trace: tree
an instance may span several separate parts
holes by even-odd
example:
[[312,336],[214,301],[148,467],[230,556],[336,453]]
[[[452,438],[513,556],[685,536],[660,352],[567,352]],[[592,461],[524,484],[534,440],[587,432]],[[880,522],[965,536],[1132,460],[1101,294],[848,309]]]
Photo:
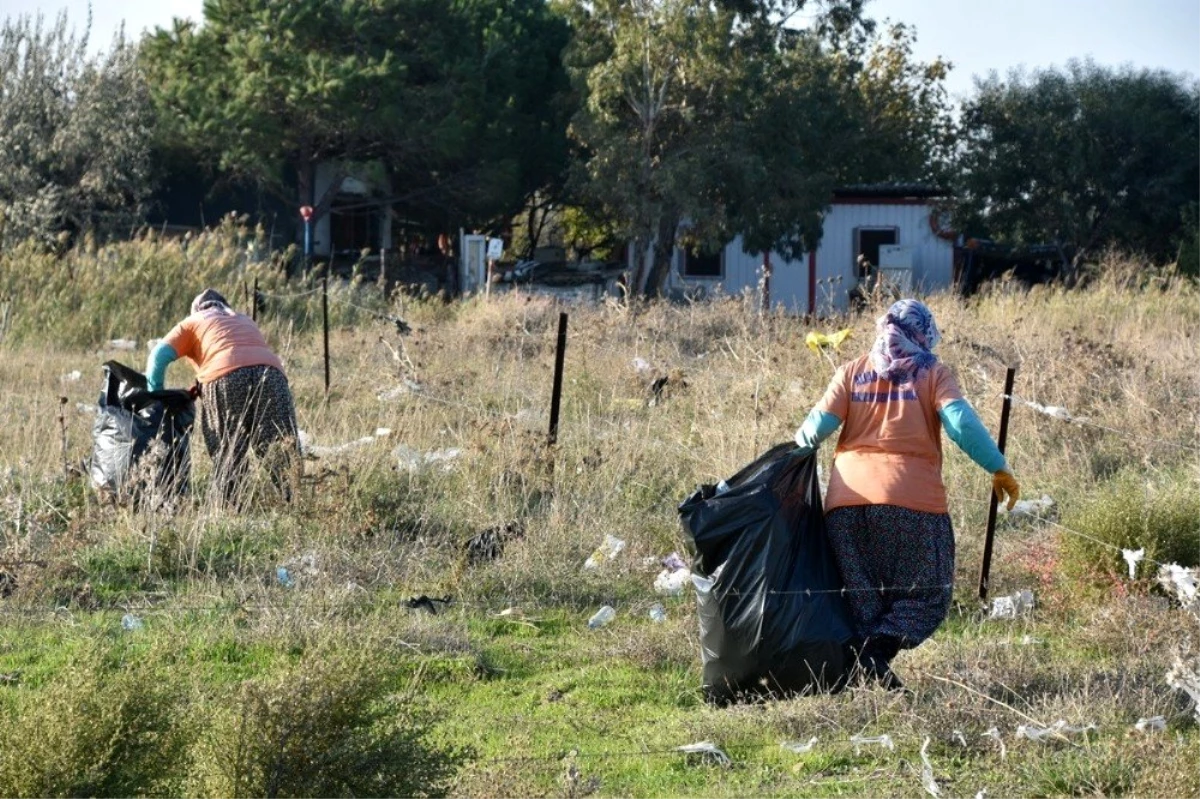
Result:
[[959,227],[1017,244],[1055,243],[1073,271],[1100,248],[1110,246],[1141,252],[1160,262],[1175,259],[1185,217],[1181,212],[1197,201],[1200,187],[1200,90],[1198,83],[1159,71],[1105,68],[1089,62],[1071,62],[1066,69],[1010,74],[1007,83],[994,74],[976,85],[976,93],[963,108],[963,146],[957,215]]
[[315,196],[313,182],[317,164],[369,165],[389,178],[394,195],[385,200],[409,219],[463,222],[515,212],[525,197],[548,180],[565,157],[562,127],[555,128],[555,106],[568,86],[556,53],[567,41],[566,25],[537,0],[341,0],[206,0],[204,26],[177,21],[172,30],[158,30],[144,45],[157,101],[177,137],[214,159],[222,170],[252,178],[292,201],[297,195],[315,207],[315,219],[327,211],[342,180],[336,178],[322,197]]
[[49,27],[42,16],[6,19],[0,29],[0,244],[9,245],[32,238],[48,245],[63,242],[87,230],[102,237],[127,230],[143,218],[145,200],[151,188],[149,142],[154,117],[146,85],[138,66],[136,49],[118,35],[107,53],[90,58],[87,54],[87,34],[76,36],[63,13]]
[[[789,256],[817,247],[834,187],[843,181],[932,180],[952,140],[950,113],[942,83],[949,65],[939,59],[927,65],[912,60],[912,31],[893,25],[883,38],[874,36],[874,23],[861,17],[862,2],[807,3],[803,0],[728,0],[714,4],[700,0],[612,0],[571,6],[578,34],[568,62],[586,99],[571,126],[581,156],[574,183],[581,205],[600,219],[614,219],[639,252],[649,252],[647,269],[635,271],[634,285],[648,295],[660,292],[666,282],[677,237],[690,245],[715,248],[740,233],[748,252],[778,251]],[[814,23],[801,32],[787,27],[795,11],[817,7]]]

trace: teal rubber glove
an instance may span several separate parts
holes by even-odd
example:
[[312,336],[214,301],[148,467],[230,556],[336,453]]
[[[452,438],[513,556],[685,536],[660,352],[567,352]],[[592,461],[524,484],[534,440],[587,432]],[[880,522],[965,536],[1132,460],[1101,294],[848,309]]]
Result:
[[842,422],[836,415],[813,409],[796,432],[795,439],[797,446],[796,455],[809,455],[816,451],[820,444],[834,432],[838,429]]
[[164,386],[166,370],[170,363],[178,359],[178,354],[172,346],[161,341],[151,352],[147,360],[146,373],[148,391],[161,391]]

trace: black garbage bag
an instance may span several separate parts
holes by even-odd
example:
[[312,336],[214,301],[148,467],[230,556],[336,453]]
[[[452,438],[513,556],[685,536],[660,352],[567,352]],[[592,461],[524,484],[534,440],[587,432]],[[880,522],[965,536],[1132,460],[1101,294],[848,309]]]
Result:
[[679,506],[683,528],[693,553],[699,608],[704,693],[709,701],[720,703],[760,697],[840,690],[854,661],[848,646],[854,630],[841,591],[842,583],[826,537],[815,455],[796,456],[794,443],[777,445],[720,486],[705,485]]
[[190,438],[195,416],[194,400],[189,392],[181,390],[148,391],[145,375],[114,360],[103,364],[105,380],[98,404],[98,413],[93,428],[93,449],[89,473],[95,488],[110,492],[118,498],[140,500],[148,494],[157,501],[169,500],[187,494],[190,484]]

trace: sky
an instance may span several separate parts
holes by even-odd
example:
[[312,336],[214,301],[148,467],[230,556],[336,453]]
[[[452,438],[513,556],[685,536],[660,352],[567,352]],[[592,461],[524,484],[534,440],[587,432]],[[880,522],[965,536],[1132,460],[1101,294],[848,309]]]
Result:
[[[954,65],[946,84],[951,96],[958,100],[972,92],[973,76],[984,76],[994,70],[1003,75],[1016,66],[1034,69],[1065,65],[1069,59],[1090,57],[1101,65],[1145,67],[1200,76],[1200,0],[869,0],[866,13],[879,21],[888,18],[915,26],[917,32],[916,57],[925,61],[941,55]],[[124,19],[127,34],[138,35],[147,28],[169,27],[174,17],[202,19],[202,0],[93,0],[92,50],[106,49]],[[2,0],[0,11],[4,16],[41,12],[49,17],[66,8],[70,22],[81,29],[87,18],[88,0]]]

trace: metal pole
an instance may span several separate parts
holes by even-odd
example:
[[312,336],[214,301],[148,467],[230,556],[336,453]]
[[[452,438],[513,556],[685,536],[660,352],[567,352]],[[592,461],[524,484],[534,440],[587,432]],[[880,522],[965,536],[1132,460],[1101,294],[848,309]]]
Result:
[[322,281],[322,310],[323,332],[324,372],[324,384],[326,397],[328,396],[330,385],[329,329],[327,284],[328,280],[327,276],[323,276]]
[[[979,582],[979,598],[983,600],[987,599],[990,567],[993,549],[994,533],[998,507],[998,499],[994,491],[991,494],[985,540]],[[1005,451],[1009,418],[1011,407],[1011,399],[1015,376],[1015,368],[1008,367],[1006,373],[1003,404],[997,441],[997,446],[1002,455]]]
[[568,314],[560,311],[558,331],[556,355],[551,404],[548,442],[550,446],[556,445],[560,411],[565,352],[567,337]]
[[304,245],[305,269],[308,270],[309,268],[311,256],[311,220],[305,217],[305,238]]
[[259,287],[257,276],[254,280],[253,289],[253,294],[251,300],[251,308],[252,312],[251,315],[252,321],[257,322],[257,314],[259,299]]

